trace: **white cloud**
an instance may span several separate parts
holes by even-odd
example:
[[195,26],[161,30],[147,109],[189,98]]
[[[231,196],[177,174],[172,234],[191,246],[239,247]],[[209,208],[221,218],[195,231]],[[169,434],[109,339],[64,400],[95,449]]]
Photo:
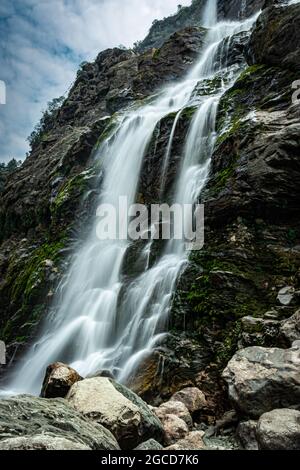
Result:
[[74,79],[79,63],[84,60],[92,60],[103,49],[123,44],[128,47],[145,36],[154,19],[164,17],[176,11],[177,4],[188,5],[192,0],[41,0],[1,0],[0,11],[0,79],[5,81],[7,88],[7,104],[0,107],[0,161],[13,157],[23,158],[28,148],[26,140],[49,100],[65,93]]

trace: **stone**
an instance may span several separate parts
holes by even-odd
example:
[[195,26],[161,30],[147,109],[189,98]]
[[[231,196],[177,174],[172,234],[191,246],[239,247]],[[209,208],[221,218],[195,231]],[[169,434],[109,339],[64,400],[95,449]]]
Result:
[[260,418],[257,427],[256,434],[260,450],[300,450],[300,411],[292,409],[275,409],[270,412],[263,414]]
[[165,414],[161,420],[163,426],[164,432],[164,445],[168,446],[173,444],[180,439],[184,438],[189,432],[189,429],[186,423],[181,419],[178,416],[170,414]]
[[85,416],[93,421],[98,423],[110,430],[117,440],[122,449],[132,449],[148,439],[153,438],[161,441],[163,433],[162,425],[158,419],[143,400],[127,388],[111,379],[103,377],[97,377],[88,379],[75,383],[70,390],[66,398],[71,405]]
[[288,286],[283,288],[279,291],[277,299],[281,305],[288,306],[292,304],[295,298],[295,288],[290,286]]
[[183,403],[189,411],[192,414],[196,412],[201,410],[207,406],[206,398],[202,391],[196,387],[187,387],[177,392],[171,397],[170,401],[179,401]]
[[190,430],[193,426],[193,423],[192,418],[187,408],[184,403],[183,403],[179,401],[171,400],[169,401],[164,403],[157,408],[153,409],[157,417],[162,421],[165,415],[170,414],[175,415],[184,421],[185,421],[189,428]]
[[50,437],[49,446],[71,446],[70,441],[74,445],[87,447],[93,450],[119,450],[119,446],[113,435],[104,427],[96,423],[92,423],[69,405],[67,401],[61,398],[51,399],[38,398],[27,395],[23,395],[12,398],[0,400],[0,444],[4,442],[3,446],[8,448],[38,446],[42,447],[47,445],[44,438],[40,435],[46,435]]
[[60,438],[45,434],[40,435],[25,437],[18,437],[7,439],[0,441],[0,450],[60,450],[58,451],[65,450],[82,450],[93,450],[88,446],[83,444],[77,443],[65,438]]
[[258,450],[258,445],[257,441],[256,434],[257,421],[251,420],[247,421],[240,422],[237,428],[237,437],[243,449],[248,450]]
[[238,351],[229,362],[223,373],[223,377],[227,384],[229,397],[236,409],[244,415],[249,417],[258,418],[264,413],[280,407],[289,407],[300,404],[300,348],[296,341],[292,348],[287,350],[276,348],[251,347]]
[[41,397],[46,398],[55,398],[60,397],[64,398],[67,394],[73,384],[83,379],[74,369],[67,365],[62,363],[57,362],[48,366],[44,380],[41,393]]
[[291,345],[296,341],[300,340],[300,310],[298,310],[293,316],[288,319],[281,322],[280,331],[281,334],[284,339]]
[[160,443],[153,439],[149,439],[148,441],[144,442],[134,449],[135,450],[145,451],[148,450],[162,450],[163,448],[163,447]]
[[165,448],[165,450],[171,451],[172,450],[178,451],[185,450],[203,450],[205,449],[205,445],[203,441],[203,437],[204,433],[203,431],[195,431],[191,432],[183,439],[178,440],[176,443]]

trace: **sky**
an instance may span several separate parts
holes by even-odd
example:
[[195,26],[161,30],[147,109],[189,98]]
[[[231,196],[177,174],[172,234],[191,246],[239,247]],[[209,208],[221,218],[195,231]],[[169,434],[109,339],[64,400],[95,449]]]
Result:
[[[93,60],[101,50],[122,44],[129,48],[136,41],[145,37],[154,19],[160,19],[175,12],[178,4],[189,5],[192,0],[0,0],[0,162],[7,161],[13,158],[24,159],[29,148],[27,138],[39,120],[50,99],[65,95],[74,81],[80,62]],[[2,104],[4,99],[4,83],[6,90],[6,104]]]

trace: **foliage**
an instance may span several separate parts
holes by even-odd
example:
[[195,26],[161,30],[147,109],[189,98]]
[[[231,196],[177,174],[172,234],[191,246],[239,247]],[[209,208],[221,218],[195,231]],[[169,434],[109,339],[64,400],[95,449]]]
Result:
[[48,131],[52,128],[60,108],[65,99],[63,95],[61,97],[53,99],[52,101],[48,102],[47,109],[43,113],[42,117],[40,121],[36,126],[31,134],[28,138],[31,148],[32,149],[37,146]]
[[8,175],[14,171],[20,166],[22,162],[18,161],[14,158],[7,163],[8,164],[2,163],[0,163],[0,194],[4,189],[5,183]]

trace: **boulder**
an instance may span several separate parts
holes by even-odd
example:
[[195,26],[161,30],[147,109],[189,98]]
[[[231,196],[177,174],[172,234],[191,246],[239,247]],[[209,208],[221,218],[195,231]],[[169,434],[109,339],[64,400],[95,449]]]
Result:
[[41,397],[46,398],[55,398],[60,397],[64,398],[67,394],[73,384],[83,379],[74,369],[67,365],[59,362],[57,362],[48,366],[45,377],[43,383],[41,393]]
[[171,397],[170,401],[179,401],[183,403],[189,411],[192,414],[196,412],[201,410],[207,406],[207,402],[206,401],[205,396],[201,390],[196,387],[187,387],[177,392]]
[[298,310],[293,316],[286,320],[282,320],[280,328],[280,332],[283,338],[291,345],[292,345],[294,341],[296,341],[300,340],[300,310]]
[[163,431],[161,423],[143,400],[130,390],[111,379],[103,377],[97,377],[88,379],[75,383],[72,387],[67,396],[67,400],[72,406],[86,417],[102,425],[111,431],[119,443],[122,449],[132,449],[148,439],[153,438],[158,440],[162,439]]
[[300,411],[292,409],[275,409],[270,412],[263,414],[259,420],[256,432],[259,448],[263,450],[300,450]]
[[192,429],[193,425],[192,417],[191,416],[188,409],[187,408],[184,403],[180,402],[180,401],[171,400],[165,403],[164,403],[157,408],[153,409],[157,417],[162,421],[166,415],[171,414],[171,415],[175,415],[179,418],[186,422],[187,426],[188,424],[189,429]]
[[144,442],[141,444],[135,449],[134,450],[148,451],[149,450],[162,450],[163,448],[163,447],[160,443],[153,439],[149,439],[148,441]]
[[291,349],[286,350],[277,348],[273,348],[251,347],[238,351],[229,362],[223,373],[223,377],[227,383],[229,396],[236,409],[244,415],[249,417],[258,418],[264,413],[280,407],[291,407],[300,403],[300,343],[295,342]]
[[164,443],[166,446],[174,444],[178,440],[183,438],[189,433],[189,429],[185,421],[184,421],[177,416],[170,414],[165,414],[161,419],[164,431]]
[[174,444],[165,448],[165,450],[173,450],[177,451],[188,450],[203,450],[205,449],[205,445],[202,438],[203,438],[204,432],[202,431],[193,431],[188,434],[184,439],[179,440]]
[[257,441],[256,434],[257,421],[251,420],[248,421],[240,422],[237,428],[237,437],[243,449],[248,450],[258,450],[258,445]]
[[41,435],[11,438],[0,441],[0,450],[60,450],[92,450],[89,446],[64,438],[51,436],[52,435],[42,434]]
[[0,400],[0,442],[4,449],[23,448],[42,448],[48,445],[49,447],[57,446],[58,450],[63,446],[76,446],[89,448],[93,450],[119,450],[119,446],[115,438],[107,429],[100,425],[89,421],[73,408],[62,398],[52,399],[46,399],[23,395],[12,398]]
[[294,287],[290,286],[286,286],[280,290],[278,294],[277,299],[280,304],[284,306],[289,306],[295,303],[296,299],[296,292]]

